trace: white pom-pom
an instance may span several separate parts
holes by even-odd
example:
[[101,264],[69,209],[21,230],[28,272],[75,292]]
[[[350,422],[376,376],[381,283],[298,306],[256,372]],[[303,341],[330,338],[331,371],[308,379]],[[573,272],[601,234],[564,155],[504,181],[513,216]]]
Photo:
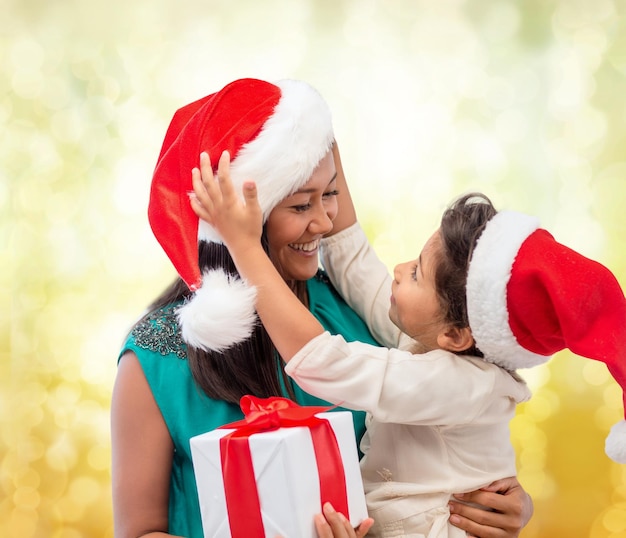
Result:
[[222,351],[234,345],[247,339],[251,334],[257,319],[255,309],[256,289],[248,285],[242,280],[228,275],[223,270],[212,270],[203,274],[203,283],[190,300],[178,309],[177,313],[183,340],[190,346],[204,350]]
[[611,459],[618,463],[626,464],[626,420],[622,420],[614,425],[611,429],[605,443],[605,452]]

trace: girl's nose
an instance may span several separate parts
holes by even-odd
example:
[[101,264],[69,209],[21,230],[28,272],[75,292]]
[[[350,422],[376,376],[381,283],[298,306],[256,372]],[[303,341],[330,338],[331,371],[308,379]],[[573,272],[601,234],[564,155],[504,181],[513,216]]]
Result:
[[394,268],[393,272],[394,276],[394,280],[397,282],[400,282],[402,272],[402,268],[404,264],[397,264]]

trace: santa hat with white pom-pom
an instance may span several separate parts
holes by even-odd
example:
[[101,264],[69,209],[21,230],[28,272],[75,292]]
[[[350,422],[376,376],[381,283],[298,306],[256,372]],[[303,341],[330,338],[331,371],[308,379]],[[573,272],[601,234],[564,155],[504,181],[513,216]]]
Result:
[[192,191],[191,170],[198,166],[200,153],[207,152],[215,169],[223,151],[228,150],[231,156],[230,175],[238,193],[245,180],[254,180],[265,219],[276,205],[306,183],[321,160],[331,148],[334,139],[330,110],[317,91],[303,81],[283,80],[275,84],[255,79],[238,79],[219,91],[183,107],[176,112],[168,128],[154,173],[151,188],[148,215],[153,232],[182,279],[194,294],[177,312],[183,338],[191,346],[205,350],[222,351],[247,339],[251,334],[257,321],[254,307],[255,289],[242,280],[218,266],[202,274],[199,265],[199,245],[201,241],[221,243],[220,235],[207,223],[199,220],[190,206],[189,195]]
[[[546,230],[540,229],[537,219],[519,213],[501,211],[490,220],[477,242],[470,263],[467,282],[467,302],[469,322],[476,344],[487,360],[510,370],[530,367],[547,361],[551,355],[566,348],[578,355],[603,362],[622,389],[623,405],[626,410],[626,301],[618,280],[607,268],[559,243]],[[626,463],[626,420],[620,420],[611,430],[606,440],[605,451],[610,458],[619,463]]]

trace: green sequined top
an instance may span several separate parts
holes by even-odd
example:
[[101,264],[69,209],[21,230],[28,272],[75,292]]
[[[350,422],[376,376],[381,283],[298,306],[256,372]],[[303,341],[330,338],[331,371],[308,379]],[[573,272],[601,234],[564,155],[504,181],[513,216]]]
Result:
[[[182,339],[175,315],[175,304],[160,309],[138,323],[131,332],[120,353],[130,350],[136,354],[174,442],[175,451],[171,477],[169,501],[169,533],[190,538],[203,538],[201,519],[189,443],[190,438],[242,418],[242,413],[238,406],[209,398],[194,382],[186,358],[186,346]],[[376,344],[365,324],[337,293],[324,273],[320,272],[307,283],[310,310],[329,332],[342,335],[349,341],[359,341]],[[302,405],[329,405],[308,394],[295,386],[296,400]],[[365,430],[363,412],[353,412],[356,434],[359,441]]]

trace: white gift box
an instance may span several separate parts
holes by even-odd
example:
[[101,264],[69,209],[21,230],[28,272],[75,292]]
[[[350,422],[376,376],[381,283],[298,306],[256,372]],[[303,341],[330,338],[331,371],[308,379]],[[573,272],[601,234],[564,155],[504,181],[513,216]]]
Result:
[[[250,435],[248,439],[261,511],[261,515],[266,538],[274,538],[279,535],[285,538],[317,538],[314,522],[314,515],[322,511],[317,465],[310,432],[307,427],[287,427]],[[228,516],[221,464],[220,439],[235,430],[218,429],[189,439],[190,443],[205,538],[228,538],[232,537]],[[368,515],[367,513],[351,412],[343,411],[317,413],[316,417],[328,420],[336,437],[344,468],[350,522],[356,528]]]

